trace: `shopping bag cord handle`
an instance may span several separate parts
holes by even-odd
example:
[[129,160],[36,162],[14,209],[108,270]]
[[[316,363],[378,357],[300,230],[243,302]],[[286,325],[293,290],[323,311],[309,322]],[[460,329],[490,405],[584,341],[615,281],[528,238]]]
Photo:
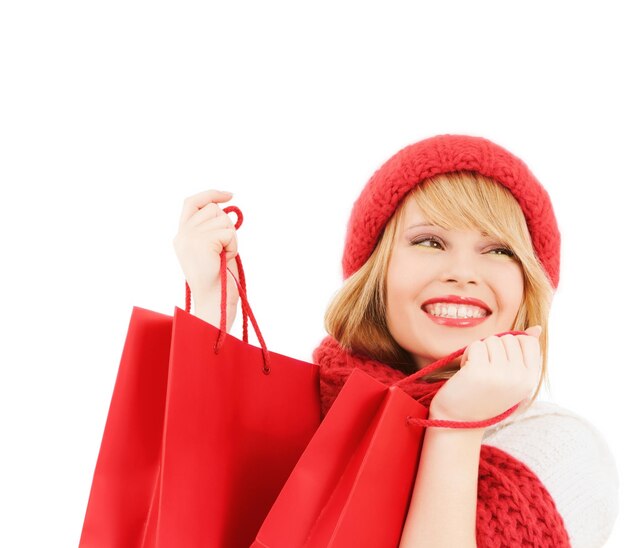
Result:
[[408,425],[424,426],[429,427],[443,427],[461,429],[483,428],[496,423],[504,419],[510,415],[519,407],[520,403],[518,403],[503,413],[493,418],[480,421],[457,421],[437,419],[423,419],[407,416],[406,421]]
[[[270,355],[247,298],[245,278],[242,262],[239,253],[235,258],[241,282],[237,278],[226,265],[226,251],[224,248],[220,254],[220,275],[221,287],[220,320],[219,334],[217,340],[214,345],[214,352],[217,354],[221,348],[226,336],[226,319],[227,313],[226,309],[227,295],[227,271],[231,274],[237,286],[241,300],[241,304],[243,324],[243,341],[248,343],[248,334],[247,321],[249,317],[253,325],[262,350],[264,364],[263,371],[266,375],[271,372]],[[235,206],[229,206],[222,210],[226,213],[234,212],[238,218],[234,226],[236,230],[240,227],[243,221],[243,215],[240,209]],[[186,280],[185,282],[186,295],[185,300],[185,311],[189,313],[191,306],[191,290]]]
[[[430,426],[456,428],[481,428],[489,426],[502,420],[515,412],[522,402],[519,402],[512,407],[498,416],[479,421],[457,421],[434,419],[423,419],[407,416],[406,423],[419,426]],[[401,387],[422,377],[433,370],[446,365],[459,356],[463,354],[468,345],[465,346],[430,364],[416,372],[394,383],[394,386]],[[500,337],[507,334],[518,335],[529,335],[523,331],[511,330],[494,335]],[[441,386],[443,382],[433,384],[433,389],[429,393],[422,396],[422,398],[434,395]]]

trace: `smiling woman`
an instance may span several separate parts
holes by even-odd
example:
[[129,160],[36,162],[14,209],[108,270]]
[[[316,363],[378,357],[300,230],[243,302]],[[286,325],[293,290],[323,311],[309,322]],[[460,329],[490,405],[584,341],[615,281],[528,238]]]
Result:
[[[502,243],[494,243],[494,238],[482,236],[478,229],[451,230],[434,228],[427,232],[421,230],[399,231],[395,240],[387,269],[386,322],[390,334],[411,356],[418,369],[457,349],[494,333],[512,330],[523,298],[524,288],[523,270],[520,262],[505,254],[493,253],[501,249]],[[449,303],[451,298],[457,300],[476,298],[484,310],[490,310],[490,314],[470,321],[457,319],[458,313],[466,314],[468,309],[449,306],[439,307],[436,317],[423,310],[425,301]],[[417,200],[409,196],[403,211],[410,220],[426,221]],[[458,176],[461,181],[452,188],[479,188],[475,182]],[[452,197],[449,206],[447,224],[455,221]],[[452,319],[442,318],[443,313],[455,315]],[[479,217],[481,210],[474,210],[474,218]],[[431,186],[437,184],[437,180],[429,182]],[[435,230],[440,236],[430,236]]]
[[425,433],[411,500],[407,510],[400,545],[404,548],[443,546],[603,546],[617,515],[617,474],[614,458],[599,432],[580,416],[549,402],[536,401],[542,384],[547,378],[548,315],[560,274],[560,235],[548,193],[520,159],[485,138],[444,134],[404,147],[375,172],[353,205],[343,255],[344,282],[327,309],[324,325],[329,334],[311,354],[319,365],[322,412],[326,415],[353,369],[359,368],[388,386],[465,346],[462,356],[402,388],[415,399],[429,406],[429,419],[480,421],[497,416],[520,402],[516,411],[492,427],[463,430],[429,427]]
[[[524,214],[517,200],[506,187],[477,172],[455,171],[426,178],[406,195],[392,215],[378,239],[374,249],[361,268],[346,280],[329,305],[325,318],[326,329],[341,345],[385,363],[406,373],[413,372],[441,356],[490,334],[512,330],[523,330],[532,325],[543,326],[539,340],[542,352],[541,376],[531,401],[535,400],[544,381],[549,386],[547,371],[548,314],[553,292],[551,281],[535,252]],[[472,329],[447,330],[445,336],[421,309],[425,300],[444,295],[481,298],[493,314],[479,326],[469,325]],[[426,374],[424,380],[448,379],[459,370],[459,357],[445,368]],[[415,287],[436,276],[427,293],[415,295]]]

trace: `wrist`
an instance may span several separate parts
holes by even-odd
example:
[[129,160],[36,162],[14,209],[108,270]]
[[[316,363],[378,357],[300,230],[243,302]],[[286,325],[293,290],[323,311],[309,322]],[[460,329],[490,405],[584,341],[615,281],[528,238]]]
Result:
[[[206,295],[199,299],[194,299],[194,315],[199,318],[219,329],[220,328],[221,314],[221,295]],[[230,332],[233,323],[236,315],[236,308],[233,307],[227,304],[226,313],[226,332]]]
[[485,427],[476,428],[464,427],[434,426],[429,426],[426,430],[425,434],[429,439],[436,438],[467,440],[468,443],[473,441],[477,443],[481,443],[486,431]]
[[[428,420],[436,420],[458,422],[479,422],[479,420],[462,418],[447,413],[440,408],[431,404],[429,408],[429,413]],[[434,429],[441,432],[464,433],[470,434],[474,433],[482,438],[482,436],[488,427],[487,426],[475,427],[467,427],[463,426],[455,427],[451,427],[447,425],[441,426],[430,426],[429,429]]]

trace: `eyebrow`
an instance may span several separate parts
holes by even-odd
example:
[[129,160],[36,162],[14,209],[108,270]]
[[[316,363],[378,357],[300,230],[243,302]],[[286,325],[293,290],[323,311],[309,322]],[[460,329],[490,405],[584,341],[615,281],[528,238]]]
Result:
[[446,230],[440,225],[435,224],[428,222],[420,222],[407,227],[407,231],[413,228],[419,227],[422,226],[435,227],[440,228]]

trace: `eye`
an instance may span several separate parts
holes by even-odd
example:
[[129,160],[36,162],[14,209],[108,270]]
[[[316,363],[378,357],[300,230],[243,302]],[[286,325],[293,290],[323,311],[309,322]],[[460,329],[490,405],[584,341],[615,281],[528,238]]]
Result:
[[[440,246],[444,245],[437,239],[433,237],[424,237],[422,238],[418,238],[415,240],[411,241],[411,245],[416,245],[420,244],[424,242],[432,242]],[[432,246],[426,246],[429,247],[434,247]]]
[[[443,248],[443,243],[437,238],[429,236],[427,237],[420,237],[412,241],[411,240],[411,245],[418,245],[428,241],[432,244],[426,247],[437,249]],[[496,252],[496,255],[501,256],[516,257],[514,252],[510,249],[506,247],[501,247],[490,250],[489,253]],[[435,243],[438,247],[435,247]]]
[[503,255],[501,254],[511,257],[515,257],[515,253],[511,250],[508,248],[504,247],[502,248],[497,248],[490,251],[493,252],[503,252],[502,254],[498,253],[498,255]]

